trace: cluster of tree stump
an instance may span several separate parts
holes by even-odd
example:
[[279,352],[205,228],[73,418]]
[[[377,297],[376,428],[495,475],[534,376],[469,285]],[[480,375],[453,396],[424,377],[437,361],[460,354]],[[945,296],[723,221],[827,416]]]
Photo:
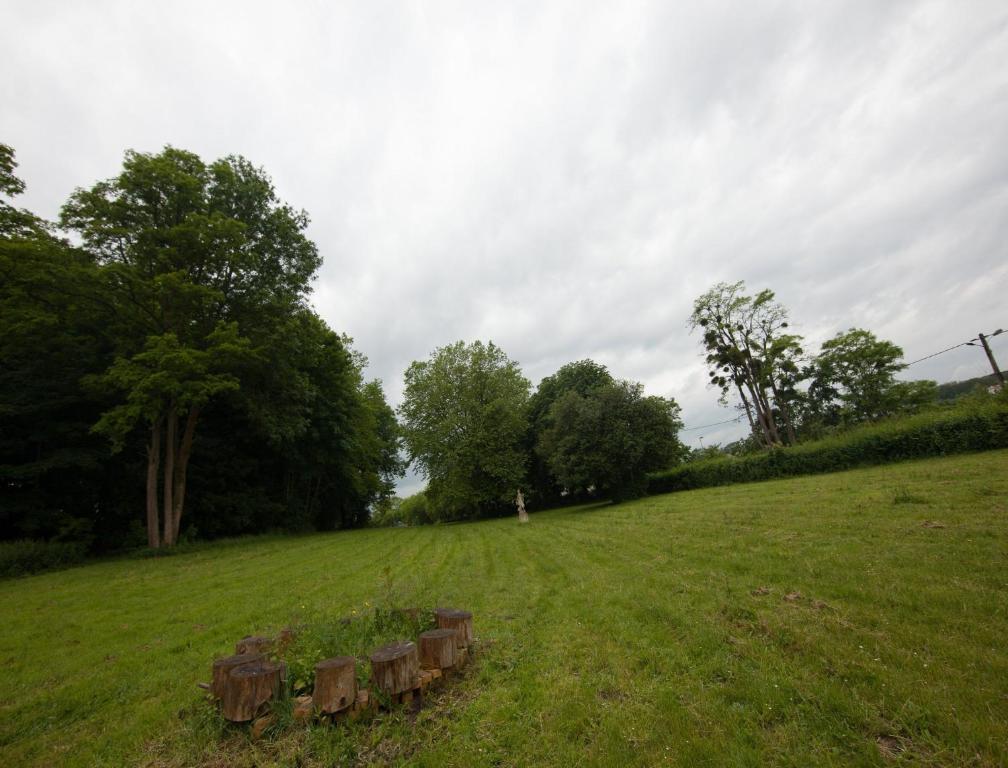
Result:
[[[473,636],[472,613],[460,610],[439,608],[434,611],[437,628],[421,633],[417,641],[399,640],[376,649],[370,654],[371,684],[393,706],[409,703],[421,698],[428,689],[465,665]],[[247,637],[237,643],[234,655],[213,662],[212,680],[208,687],[213,698],[219,702],[222,716],[229,721],[241,723],[253,721],[253,732],[257,737],[276,720],[270,713],[271,703],[281,695],[286,679],[285,662],[271,660],[267,654],[285,648],[293,638],[290,630],[284,630],[279,638]],[[315,668],[315,685],[311,695],[296,697],[292,714],[295,720],[304,721],[316,718],[332,721],[346,719],[355,720],[375,709],[379,705],[368,689],[359,689],[356,672],[356,659],[352,656],[340,656],[320,661]]]

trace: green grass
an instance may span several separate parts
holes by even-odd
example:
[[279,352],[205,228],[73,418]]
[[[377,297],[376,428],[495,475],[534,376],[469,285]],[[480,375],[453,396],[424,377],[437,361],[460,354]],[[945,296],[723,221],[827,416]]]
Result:
[[[527,527],[508,520],[415,529],[368,530],[298,538],[263,539],[166,558],[109,562],[0,583],[0,655],[5,673],[0,708],[0,765],[322,765],[363,763],[432,765],[618,765],[743,766],[874,765],[997,766],[1008,762],[1008,450],[831,474],[657,496],[622,505],[586,507],[535,514]],[[345,616],[378,602],[453,603],[473,610],[481,648],[467,676],[439,693],[413,722],[402,712],[350,727],[296,729],[252,745],[241,730],[223,728],[200,698],[194,683],[208,678],[211,660],[250,632],[269,631],[309,615]]]

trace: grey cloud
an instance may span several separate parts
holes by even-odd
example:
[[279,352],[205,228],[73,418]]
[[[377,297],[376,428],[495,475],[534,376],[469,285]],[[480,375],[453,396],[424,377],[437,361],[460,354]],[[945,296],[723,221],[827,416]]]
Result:
[[[271,172],[282,197],[312,214],[311,234],[326,259],[316,287],[315,306],[334,328],[350,333],[395,402],[407,364],[456,339],[491,338],[522,364],[533,385],[567,361],[590,356],[680,402],[689,425],[732,418],[708,388],[696,337],[685,328],[693,298],[716,281],[745,279],[752,288],[773,287],[812,348],[839,330],[861,324],[901,344],[911,360],[1008,322],[1003,306],[1008,218],[1008,72],[1008,10],[1000,2],[863,2],[818,3],[440,4],[369,3],[361,5],[224,3],[167,5],[35,3],[12,8],[0,37],[6,56],[0,138],[15,145],[30,189],[24,204],[52,217],[72,188],[115,173],[125,147],[152,151],[169,142],[211,157],[240,152]],[[909,374],[943,379],[983,373],[983,355],[965,348],[914,367]],[[685,435],[723,441],[742,432],[732,425]]]

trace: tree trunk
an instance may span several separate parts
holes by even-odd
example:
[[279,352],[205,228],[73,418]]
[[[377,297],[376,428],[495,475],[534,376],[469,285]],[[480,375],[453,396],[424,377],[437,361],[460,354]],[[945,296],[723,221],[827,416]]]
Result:
[[214,698],[219,699],[223,697],[228,677],[232,671],[238,668],[265,661],[265,657],[259,653],[251,653],[247,654],[240,654],[215,660],[212,667],[211,692]]
[[174,465],[176,450],[176,436],[177,418],[174,404],[172,404],[167,415],[167,425],[165,441],[165,451],[163,489],[163,524],[164,528],[163,539],[164,546],[171,546],[175,543],[174,536],[175,527],[173,520],[174,507],[173,502],[174,476]]
[[189,411],[175,466],[174,510],[173,517],[173,543],[177,543],[185,496],[187,468],[191,454],[195,428],[199,414],[199,407],[192,406]]
[[381,647],[373,652],[370,657],[372,669],[372,681],[379,689],[390,697],[413,689],[415,677],[420,669],[416,644],[410,641],[397,641]]
[[744,406],[747,418],[751,428],[751,432],[755,435],[757,430],[755,421],[754,420],[752,412],[752,408],[740,384],[737,380],[735,382],[738,393]]
[[160,547],[160,539],[158,505],[158,473],[160,461],[161,431],[162,422],[159,418],[151,427],[151,438],[148,447],[148,462],[146,492],[146,514],[148,545],[152,550]]
[[436,629],[421,633],[419,637],[419,646],[420,664],[423,669],[443,669],[451,668],[455,665],[457,649],[457,629]]
[[766,447],[772,447],[773,443],[768,424],[759,398],[755,387],[751,381],[747,380],[746,387],[749,391],[753,407],[756,413],[756,418],[761,430]]
[[761,386],[758,389],[761,400],[762,407],[764,411],[770,435],[774,445],[778,446],[783,444],[773,414],[769,399],[766,394],[765,388]]
[[755,383],[750,388],[756,407],[757,413],[765,435],[768,447],[780,446],[781,442],[765,391],[762,387]]
[[246,722],[255,718],[263,707],[279,693],[281,686],[281,666],[264,660],[250,665],[242,666],[232,670],[226,678],[221,710],[224,718],[233,722]]
[[792,420],[790,410],[785,401],[781,396],[775,381],[771,377],[771,384],[774,400],[780,409],[785,422],[785,427],[789,444],[793,445],[797,443],[797,439],[796,434]]
[[318,663],[315,668],[315,685],[312,698],[315,708],[323,714],[332,714],[350,707],[357,698],[356,661],[353,656],[341,656],[328,659]]

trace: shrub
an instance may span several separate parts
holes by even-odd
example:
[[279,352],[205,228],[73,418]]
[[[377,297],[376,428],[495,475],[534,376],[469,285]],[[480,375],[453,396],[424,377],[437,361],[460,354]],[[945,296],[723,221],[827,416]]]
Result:
[[68,567],[82,561],[86,553],[86,545],[82,542],[19,540],[15,541],[0,542],[0,577],[17,576]]
[[728,456],[689,463],[649,476],[648,492],[653,494],[696,488],[836,471],[851,468],[904,460],[1008,447],[1008,401],[1002,396],[974,400],[956,406],[939,408],[913,416],[867,425],[823,440],[741,457]]

